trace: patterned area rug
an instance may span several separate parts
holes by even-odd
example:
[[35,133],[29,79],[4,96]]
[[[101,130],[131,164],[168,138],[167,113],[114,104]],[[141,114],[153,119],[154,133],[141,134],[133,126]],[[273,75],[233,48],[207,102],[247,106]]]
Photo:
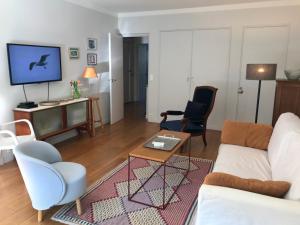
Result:
[[[190,171],[172,199],[166,209],[162,210],[129,201],[127,195],[128,190],[127,177],[128,172],[127,161],[125,161],[104,177],[93,185],[81,199],[82,208],[84,213],[80,216],[77,215],[75,203],[73,203],[63,206],[51,219],[66,224],[99,225],[179,225],[188,224],[195,207],[197,198],[198,191],[205,177],[211,170],[213,165],[213,161],[196,158],[191,158]],[[163,172],[162,167],[134,197],[134,199],[151,204],[158,205],[162,204]],[[158,168],[159,164],[151,161],[134,158],[131,162],[131,193],[138,189],[143,182]],[[166,198],[172,194],[184,175],[184,171],[168,167],[166,169]],[[182,156],[175,156],[170,159],[168,164],[176,167],[187,168],[188,157]]]

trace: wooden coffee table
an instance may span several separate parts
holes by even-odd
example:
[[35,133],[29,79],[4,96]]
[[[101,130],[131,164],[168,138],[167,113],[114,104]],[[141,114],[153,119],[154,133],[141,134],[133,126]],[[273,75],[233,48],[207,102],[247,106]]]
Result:
[[[165,209],[180,186],[183,181],[186,177],[189,171],[190,167],[190,161],[191,147],[189,143],[191,136],[189,133],[177,132],[165,130],[160,131],[152,137],[159,135],[163,136],[163,135],[175,137],[182,140],[170,151],[166,151],[148,148],[144,147],[145,142],[140,145],[130,152],[128,156],[128,200],[138,203],[157,208],[161,209]],[[132,199],[141,189],[153,176],[163,166],[163,202],[162,206],[158,206],[152,205]],[[161,164],[143,184],[132,194],[130,192],[130,167],[131,157],[147,160],[155,161]],[[170,199],[165,199],[166,191],[166,167],[174,168],[185,171],[185,174],[179,184],[176,188],[173,193],[169,198]],[[180,149],[185,146],[188,146],[188,163],[187,168],[183,168],[167,165],[168,160]]]

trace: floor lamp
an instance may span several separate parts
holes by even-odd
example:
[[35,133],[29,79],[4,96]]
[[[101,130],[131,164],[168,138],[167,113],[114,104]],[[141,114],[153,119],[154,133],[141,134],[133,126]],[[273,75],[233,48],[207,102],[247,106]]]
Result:
[[259,81],[258,86],[257,101],[256,106],[255,123],[257,123],[258,117],[259,105],[260,101],[261,83],[262,80],[275,80],[276,78],[276,76],[277,64],[247,64],[246,77],[247,80],[257,80]]

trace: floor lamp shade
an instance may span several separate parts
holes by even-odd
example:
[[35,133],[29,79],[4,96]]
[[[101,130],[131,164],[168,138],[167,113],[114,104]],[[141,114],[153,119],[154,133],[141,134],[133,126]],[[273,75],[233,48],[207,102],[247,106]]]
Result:
[[257,80],[259,81],[258,85],[258,89],[256,107],[255,122],[256,124],[258,120],[259,104],[260,100],[261,82],[263,80],[275,80],[276,78],[276,76],[277,64],[247,64],[246,79],[249,80]]
[[249,64],[247,65],[246,78],[248,80],[275,80],[276,78],[276,76],[277,64]]

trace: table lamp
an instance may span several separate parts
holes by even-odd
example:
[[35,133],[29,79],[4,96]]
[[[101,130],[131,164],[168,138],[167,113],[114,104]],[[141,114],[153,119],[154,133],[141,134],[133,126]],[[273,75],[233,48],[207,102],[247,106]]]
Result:
[[[90,101],[89,108],[89,119],[90,117],[89,126],[90,131],[91,129],[92,136],[95,136],[95,124],[96,122],[100,122],[102,128],[103,126],[102,115],[101,113],[99,101],[99,97],[93,96],[89,96],[89,103]],[[99,77],[97,75],[96,68],[87,66],[88,67],[85,67],[82,77],[88,79],[95,78]],[[97,120],[95,119],[94,110],[95,106],[97,109],[99,120]],[[89,84],[89,93],[90,91],[90,82]]]
[[275,80],[276,78],[276,76],[277,64],[247,64],[246,75],[246,79],[249,80],[257,80],[259,81],[258,86],[257,101],[256,106],[255,123],[257,123],[258,118],[259,104],[260,100],[261,82],[263,80]]
[[[95,67],[87,66],[87,68],[86,66],[82,75],[82,78],[90,79],[95,78],[97,78],[97,74],[96,69]],[[90,80],[88,83],[89,89],[89,93],[91,94]]]
[[95,78],[97,77],[97,73],[95,67],[85,67],[84,71],[82,75],[83,78]]

